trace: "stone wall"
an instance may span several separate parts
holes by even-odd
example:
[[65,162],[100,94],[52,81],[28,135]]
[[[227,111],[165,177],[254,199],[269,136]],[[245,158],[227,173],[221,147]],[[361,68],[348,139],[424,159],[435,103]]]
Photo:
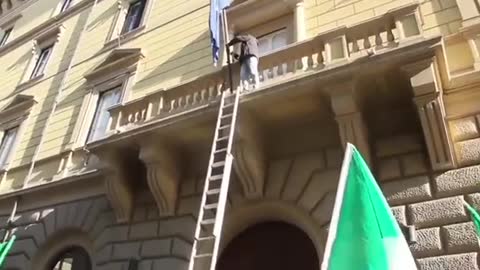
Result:
[[479,248],[473,225],[463,205],[463,198],[478,208],[480,208],[480,166],[473,166],[453,170],[439,174],[430,173],[427,169],[427,158],[421,144],[421,137],[413,135],[404,135],[380,141],[375,145],[377,158],[379,162],[377,170],[382,188],[400,223],[416,226],[418,243],[411,245],[412,253],[417,258],[420,269],[427,270],[454,269],[479,269],[477,255]]
[[[83,232],[91,243],[90,251],[98,270],[127,270],[129,259],[139,259],[139,269],[185,269],[188,263],[204,177],[203,173],[197,173],[183,180],[175,216],[160,218],[152,197],[146,192],[138,197],[132,221],[127,224],[117,224],[114,220],[114,215],[104,197],[97,197],[61,204],[43,209],[36,209],[20,213],[14,223],[20,226],[15,230],[19,238],[7,260],[7,269],[33,269],[30,264],[46,249],[52,248],[51,240],[63,231],[73,228]],[[417,227],[418,242],[411,247],[421,269],[426,270],[455,269],[478,269],[478,245],[473,226],[462,204],[462,198],[480,208],[480,166],[467,167],[438,174],[430,173],[421,136],[414,134],[406,134],[377,141],[373,148],[374,169],[383,190],[399,222]],[[314,242],[321,257],[332,208],[343,153],[339,147],[327,147],[322,150],[270,161],[263,196],[250,201],[243,195],[242,188],[234,177],[231,188],[224,232],[224,243],[228,242],[246,227],[269,219],[291,223],[305,231]],[[2,217],[2,225],[7,217]],[[266,203],[270,206],[262,208]]]

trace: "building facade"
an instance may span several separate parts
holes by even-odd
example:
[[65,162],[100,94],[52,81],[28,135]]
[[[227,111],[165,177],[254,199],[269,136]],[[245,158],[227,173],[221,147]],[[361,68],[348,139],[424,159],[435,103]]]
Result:
[[[480,209],[480,3],[476,0],[236,0],[227,11],[227,33],[244,32],[253,34],[259,39],[261,87],[241,93],[234,152],[234,169],[228,200],[218,269],[320,269],[345,143],[355,144],[371,167],[388,200],[399,223],[415,229],[416,240],[410,243],[420,269],[479,269],[479,248],[474,228],[463,205],[464,200]],[[233,82],[230,86],[224,51],[219,66],[212,65],[209,25],[210,0],[0,0],[0,130],[0,227],[16,235],[18,239],[7,259],[5,269],[16,270],[143,269],[187,269],[222,90],[239,89],[239,63],[232,64]]]

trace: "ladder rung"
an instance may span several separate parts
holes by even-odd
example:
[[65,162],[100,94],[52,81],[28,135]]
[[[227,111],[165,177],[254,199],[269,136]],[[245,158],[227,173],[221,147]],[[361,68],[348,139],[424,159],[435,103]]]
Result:
[[223,148],[218,150],[217,149],[214,153],[214,154],[223,153],[221,152],[226,152],[227,150],[227,148]]
[[217,142],[221,141],[228,140],[229,137],[227,136],[223,137],[219,138],[218,137]]
[[235,103],[233,102],[227,104],[224,104],[223,108],[225,108],[223,109],[234,106]]
[[211,181],[218,181],[223,179],[223,174],[217,174],[219,175],[212,176],[208,179]]
[[218,208],[218,203],[213,203],[215,204],[209,204],[205,205],[204,209],[209,210],[215,209]]
[[230,117],[234,116],[233,115],[231,112],[230,114],[222,115],[221,117],[222,119]]
[[210,225],[215,223],[215,218],[210,218],[212,219],[206,219],[201,221],[201,224],[204,225]]
[[204,258],[213,257],[213,253],[205,253],[207,254],[195,255],[194,258],[196,259],[200,259]]
[[215,237],[213,236],[209,236],[205,237],[201,237],[195,239],[198,241],[210,241],[215,239]]
[[227,125],[226,125],[219,127],[219,130],[227,129],[231,127],[231,125],[229,124]]
[[210,195],[215,195],[220,193],[220,189],[211,189],[213,190],[208,190],[207,193],[207,195],[212,196]]
[[223,167],[225,165],[225,161],[221,161],[219,162],[213,163],[212,166],[214,168]]

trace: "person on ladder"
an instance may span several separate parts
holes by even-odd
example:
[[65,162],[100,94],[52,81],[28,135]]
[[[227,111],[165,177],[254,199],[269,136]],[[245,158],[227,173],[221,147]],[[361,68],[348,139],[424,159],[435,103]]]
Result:
[[236,33],[231,41],[226,46],[232,46],[238,43],[242,44],[241,45],[240,50],[240,55],[234,53],[234,57],[239,61],[241,66],[240,75],[241,83],[244,90],[250,90],[249,86],[252,79],[254,83],[253,86],[254,89],[258,89],[260,82],[258,70],[259,54],[258,46],[258,42],[256,38],[249,34],[244,34],[244,35]]

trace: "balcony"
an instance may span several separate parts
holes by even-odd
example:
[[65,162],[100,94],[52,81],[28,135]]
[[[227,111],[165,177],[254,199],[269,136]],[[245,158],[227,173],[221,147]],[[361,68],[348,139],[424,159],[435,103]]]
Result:
[[[264,92],[276,86],[298,79],[314,75],[329,74],[333,71],[348,67],[349,65],[378,55],[387,54],[419,42],[423,39],[417,23],[416,5],[410,5],[390,12],[380,17],[375,18],[357,25],[341,27],[287,47],[270,53],[260,59],[259,67],[261,86],[256,92]],[[129,102],[111,109],[111,122],[107,137],[133,130],[157,121],[190,111],[203,108],[218,101],[222,91],[230,89],[228,82],[228,68],[224,67],[216,72],[199,78],[170,89],[163,89],[140,99]],[[237,89],[239,85],[239,64],[232,64],[233,80],[233,89]]]
[[[282,155],[279,151],[302,151],[328,146],[338,147],[352,141],[370,162],[371,143],[379,137],[404,132],[423,134],[433,170],[440,170],[453,166],[452,148],[446,128],[441,90],[436,77],[443,49],[440,37],[424,38],[418,22],[418,5],[409,5],[356,25],[341,27],[270,53],[260,59],[261,85],[259,89],[242,93],[234,160],[237,178],[247,198],[261,196],[268,159]],[[162,214],[171,214],[175,206],[177,188],[183,173],[204,168],[214,130],[215,118],[222,91],[239,89],[239,65],[232,64],[232,85],[229,85],[228,66],[217,71],[170,89],[163,89],[141,98],[112,108],[109,129],[105,137],[88,144],[87,148],[111,169],[107,181],[107,192],[119,220],[127,220],[132,207],[139,176],[143,174]],[[127,171],[129,164],[135,164],[137,178]]]

